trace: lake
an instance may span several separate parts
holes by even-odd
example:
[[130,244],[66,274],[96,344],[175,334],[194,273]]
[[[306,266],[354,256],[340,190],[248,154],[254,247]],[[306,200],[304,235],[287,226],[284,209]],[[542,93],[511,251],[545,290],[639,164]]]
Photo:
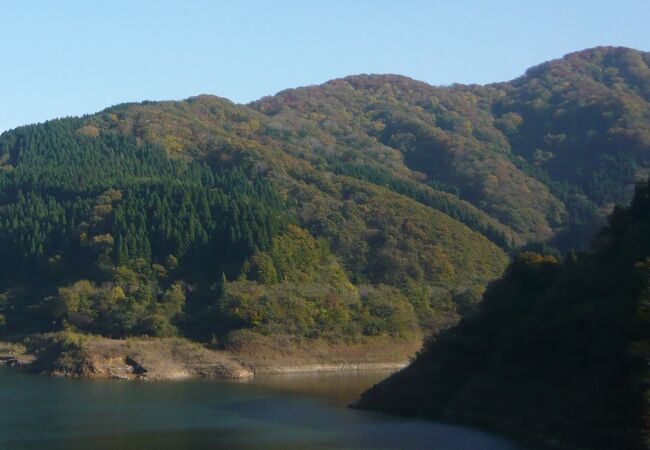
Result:
[[357,449],[515,450],[522,448],[505,438],[465,427],[454,426],[416,419],[348,409],[347,404],[356,399],[358,394],[385,376],[387,372],[361,372],[264,376],[250,382],[195,380],[167,382],[148,382],[113,380],[67,379],[33,375],[0,368],[0,448],[5,449],[231,449],[312,449],[316,448]]

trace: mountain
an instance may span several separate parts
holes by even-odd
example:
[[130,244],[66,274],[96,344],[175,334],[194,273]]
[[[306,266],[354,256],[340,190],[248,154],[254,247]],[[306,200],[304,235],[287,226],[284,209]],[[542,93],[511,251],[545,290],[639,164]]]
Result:
[[198,340],[227,340],[240,329],[264,335],[346,340],[377,336],[409,339],[444,329],[475,308],[487,283],[500,275],[508,264],[508,252],[541,246],[562,249],[582,246],[615,203],[630,201],[633,183],[648,173],[650,54],[623,48],[595,48],[537,66],[512,82],[488,85],[437,87],[396,75],[360,75],[287,91],[243,106],[215,96],[200,96],[177,102],[147,102],[114,106],[94,115],[17,128],[0,135],[0,317],[4,333],[40,332],[69,328],[111,336],[183,334]]
[[359,407],[471,422],[519,433],[531,440],[546,441],[562,448],[566,441],[580,448],[622,449],[649,448],[649,400],[650,324],[650,183],[639,184],[631,207],[617,208],[609,218],[609,226],[599,233],[588,252],[570,253],[561,261],[554,257],[530,252],[521,253],[510,265],[504,276],[490,285],[476,315],[464,318],[460,323],[429,342],[410,366],[367,391],[357,403]]
[[501,226],[489,222],[483,227],[503,236],[502,240],[516,247],[531,241],[547,240],[567,229],[591,220],[600,208],[611,209],[612,203],[629,201],[634,181],[643,179],[647,168],[649,96],[649,54],[623,48],[594,48],[529,69],[524,76],[510,82],[481,86],[434,87],[399,76],[358,76],[332,81],[321,86],[290,90],[252,104],[254,108],[291,123],[303,123],[308,118],[337,139],[315,143],[325,159],[333,152],[336,159],[379,165],[397,175],[404,174],[441,190],[448,190],[498,221]]

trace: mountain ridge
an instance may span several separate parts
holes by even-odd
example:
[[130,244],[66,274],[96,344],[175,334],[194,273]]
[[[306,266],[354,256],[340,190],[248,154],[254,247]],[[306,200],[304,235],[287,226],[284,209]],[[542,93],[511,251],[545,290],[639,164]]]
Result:
[[[500,275],[507,265],[507,254],[529,246],[581,247],[615,204],[629,201],[632,184],[650,169],[650,127],[643,118],[649,117],[647,53],[617,48],[597,48],[537,66],[512,82],[437,87],[396,75],[356,75],[313,86],[287,90],[242,106],[217,96],[199,95],[182,101],[146,102],[112,106],[96,114],[19,128],[0,134],[0,247],[15,259],[4,258],[1,309],[8,330],[18,330],[31,321],[44,331],[69,327],[85,331],[107,330],[102,321],[118,320],[117,336],[138,332],[187,333],[204,340],[215,334],[222,338],[242,327],[273,335],[295,320],[302,324],[291,332],[300,337],[386,334],[395,337],[440,331],[475,307],[486,284]],[[129,310],[115,312],[113,301],[112,294],[129,299]],[[176,298],[177,308],[163,308],[165,295]],[[170,212],[175,209],[187,212],[186,224]],[[35,292],[31,286],[36,276],[45,280]],[[208,254],[207,248],[226,255],[222,260]],[[147,287],[146,302],[136,296]],[[280,251],[280,241],[292,252]],[[86,260],[85,269],[74,258]]]

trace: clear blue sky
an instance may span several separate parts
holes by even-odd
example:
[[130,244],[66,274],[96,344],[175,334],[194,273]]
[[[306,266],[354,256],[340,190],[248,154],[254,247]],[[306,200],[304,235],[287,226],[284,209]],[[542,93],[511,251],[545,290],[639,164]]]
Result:
[[527,67],[569,52],[599,45],[622,45],[650,51],[650,0],[529,0],[457,1],[414,0],[190,1],[68,1],[2,1],[0,11],[0,131],[19,125],[64,116],[95,112],[107,106],[128,101],[178,99],[207,92],[244,103],[289,87],[321,83],[329,79],[357,73],[399,73],[434,84],[479,83],[508,80],[521,74]]

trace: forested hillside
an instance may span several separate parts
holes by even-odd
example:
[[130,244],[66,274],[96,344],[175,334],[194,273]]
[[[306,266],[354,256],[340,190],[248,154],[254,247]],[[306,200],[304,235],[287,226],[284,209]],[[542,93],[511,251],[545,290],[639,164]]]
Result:
[[631,206],[624,209],[617,208],[609,218],[609,226],[599,233],[588,252],[567,254],[561,261],[552,256],[528,252],[521,253],[510,265],[504,277],[490,285],[476,315],[465,317],[460,323],[429,342],[410,366],[374,387],[363,395],[357,406],[483,424],[522,434],[530,439],[564,448],[563,443],[575,444],[577,448],[644,449],[650,445],[648,423],[649,406],[648,401],[650,267],[650,183],[640,183]]
[[287,334],[296,338],[356,339],[381,335],[406,338],[441,330],[475,308],[486,284],[504,272],[509,254],[525,247],[571,248],[583,245],[614,204],[629,201],[632,183],[647,174],[650,145],[650,55],[624,48],[596,48],[538,66],[512,82],[481,86],[435,87],[396,75],[361,75],[291,90],[243,106],[209,95],[176,102],[148,102],[115,106],[90,116],[57,120],[4,132],[0,137],[0,312],[3,333],[21,333],[69,328],[112,336],[181,334],[198,339],[226,339],[235,330],[246,329],[269,336]]
[[[290,90],[254,103],[253,107],[276,118],[299,124],[318,123],[320,131],[312,146],[321,157],[332,164],[335,172],[342,161],[359,166],[351,169],[368,179],[366,164],[417,181],[419,187],[425,186],[454,194],[496,220],[496,224],[478,215],[463,220],[508,247],[516,247],[531,241],[555,239],[554,244],[566,249],[587,233],[592,221],[615,203],[629,201],[634,181],[644,178],[648,165],[650,101],[650,54],[623,48],[602,47],[584,51],[529,69],[524,76],[510,82],[481,86],[435,87],[400,76],[354,76],[313,87]],[[453,216],[461,218],[470,216],[469,211],[457,212],[455,207],[447,206]]]

